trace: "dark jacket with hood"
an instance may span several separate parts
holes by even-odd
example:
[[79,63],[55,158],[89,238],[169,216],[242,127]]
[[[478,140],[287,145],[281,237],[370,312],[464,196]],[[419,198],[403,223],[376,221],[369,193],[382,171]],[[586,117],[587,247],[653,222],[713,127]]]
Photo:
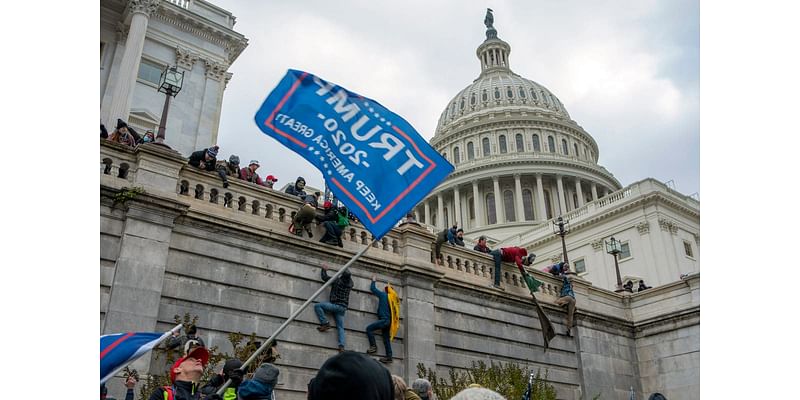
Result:
[[304,191],[304,190],[297,187],[297,184],[302,181],[305,185],[306,181],[302,177],[298,177],[295,183],[295,185],[287,187],[285,191],[285,193],[298,196],[302,199],[308,194]]
[[347,351],[330,358],[321,366],[316,375],[308,384],[308,400],[345,399],[350,400],[394,400],[394,385],[390,372],[377,361],[363,354]]
[[205,161],[205,156],[208,150],[209,149],[204,149],[193,152],[190,156],[188,163],[195,167],[200,168],[200,163],[203,162],[206,164],[204,170],[212,172],[216,171],[216,158],[214,158],[210,161]]
[[[197,385],[192,382],[186,381],[176,381],[171,386],[173,393],[173,400],[199,400],[201,393]],[[148,400],[165,400],[165,390],[163,387],[159,387],[151,394]]]

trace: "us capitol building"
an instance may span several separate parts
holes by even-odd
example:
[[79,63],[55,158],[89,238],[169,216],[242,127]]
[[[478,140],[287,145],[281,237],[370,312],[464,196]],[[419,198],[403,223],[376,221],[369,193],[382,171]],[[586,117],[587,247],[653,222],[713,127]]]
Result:
[[554,234],[552,222],[560,216],[568,221],[567,251],[569,260],[583,277],[597,286],[613,290],[617,284],[613,257],[606,253],[606,241],[613,237],[622,243],[619,263],[622,282],[644,280],[649,287],[676,281],[684,274],[699,272],[699,202],[650,177],[624,188],[609,170],[598,164],[599,148],[594,138],[572,118],[557,96],[543,85],[514,73],[510,67],[511,45],[498,38],[491,14],[487,14],[486,39],[476,50],[481,75],[453,97],[442,112],[431,144],[455,166],[455,171],[413,210],[418,220],[435,233],[455,224],[464,229],[470,244],[481,235],[486,235],[491,247],[522,246],[537,254],[537,269],[562,259],[560,238]]

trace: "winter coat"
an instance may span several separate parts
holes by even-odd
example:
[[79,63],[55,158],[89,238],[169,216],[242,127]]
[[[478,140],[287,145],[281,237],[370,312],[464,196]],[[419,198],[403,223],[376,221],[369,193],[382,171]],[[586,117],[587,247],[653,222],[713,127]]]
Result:
[[491,252],[491,250],[489,247],[485,246],[481,246],[480,244],[476,244],[473,249],[480,252],[487,253],[487,254]]
[[[351,275],[349,270],[343,273],[331,286],[330,293],[330,303],[342,306],[346,308],[348,307],[350,291],[353,286]],[[321,279],[326,283],[330,278],[327,274],[327,270],[321,269]]]
[[522,261],[528,254],[526,249],[518,247],[509,247],[507,248],[502,248],[502,260],[506,262],[515,262],[519,269],[523,269]]
[[[171,386],[173,389],[173,400],[199,400],[201,393],[196,384],[188,381],[177,381]],[[151,394],[148,400],[165,400],[165,390],[163,387],[159,387]]]
[[251,172],[250,168],[240,168],[239,178],[246,181],[257,184],[262,186],[266,186],[264,182],[256,172]]
[[304,182],[306,181],[303,179],[298,179],[295,183],[295,185],[290,186],[286,188],[285,193],[293,195],[298,196],[302,199],[308,194],[303,190],[298,188],[297,185],[301,180]]
[[271,385],[263,383],[254,379],[243,381],[239,387],[237,393],[239,400],[272,400],[272,394],[273,388]]
[[390,320],[391,314],[389,303],[388,294],[384,291],[378,289],[374,280],[370,287],[371,292],[378,298],[378,306],[377,311],[378,319],[383,320]]
[[110,141],[118,143],[132,147],[135,147],[136,143],[136,139],[133,135],[129,133],[125,135],[121,133],[117,130],[116,130],[110,135],[109,139]]
[[201,162],[205,163],[205,167],[204,170],[212,172],[216,171],[216,158],[212,158],[209,162],[204,159],[208,149],[204,149],[193,152],[190,156],[188,163],[193,166],[199,168]]

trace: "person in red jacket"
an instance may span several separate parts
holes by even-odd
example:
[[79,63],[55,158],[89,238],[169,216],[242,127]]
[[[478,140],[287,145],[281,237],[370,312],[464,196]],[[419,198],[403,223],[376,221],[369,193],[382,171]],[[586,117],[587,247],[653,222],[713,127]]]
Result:
[[501,289],[500,283],[501,277],[501,262],[503,261],[515,263],[523,275],[525,275],[524,267],[530,265],[535,257],[535,254],[528,255],[526,248],[514,247],[507,247],[491,251],[489,254],[493,256],[495,265],[494,272],[494,282],[492,287],[499,289]]

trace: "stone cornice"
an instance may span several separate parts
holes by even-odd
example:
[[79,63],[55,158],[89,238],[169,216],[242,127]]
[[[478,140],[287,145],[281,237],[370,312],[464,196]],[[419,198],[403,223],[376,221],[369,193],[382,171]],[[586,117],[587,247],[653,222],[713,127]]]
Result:
[[223,80],[228,67],[228,64],[220,63],[205,59],[205,65],[206,68],[205,73],[205,77],[219,81]]
[[176,60],[177,66],[186,70],[191,71],[195,62],[196,62],[200,59],[200,55],[182,47],[178,46],[176,49]]
[[126,15],[131,15],[135,13],[139,13],[143,14],[148,17],[152,16],[160,6],[161,0],[128,0],[125,12]]
[[241,34],[219,24],[209,20],[189,10],[184,9],[168,2],[162,2],[157,12],[153,16],[162,21],[194,35],[216,44],[224,48],[227,54],[227,63],[232,64],[248,44],[248,39]]
[[[610,219],[614,216],[628,211],[632,209],[639,208],[649,204],[663,204],[668,205],[690,218],[699,219],[699,211],[690,208],[684,205],[674,201],[662,193],[656,192],[652,192],[642,196],[640,196],[629,202],[623,203],[617,207],[606,210],[586,219],[571,224],[571,229],[573,233],[594,225],[604,220]],[[551,235],[543,235],[545,236],[528,243],[522,243],[525,247],[530,249],[545,245],[553,241],[560,240],[559,236]]]

